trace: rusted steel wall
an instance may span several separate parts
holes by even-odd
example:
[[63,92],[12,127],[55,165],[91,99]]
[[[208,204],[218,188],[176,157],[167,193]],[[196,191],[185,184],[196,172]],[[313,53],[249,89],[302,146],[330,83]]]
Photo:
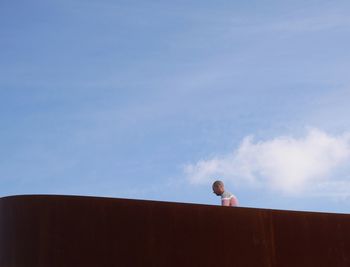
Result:
[[159,266],[163,267],[196,266],[256,266],[331,267],[350,266],[350,215],[267,210],[246,208],[231,208],[215,206],[90,197],[56,196],[15,196],[0,199],[0,267],[82,267],[91,266],[102,267],[125,266]]

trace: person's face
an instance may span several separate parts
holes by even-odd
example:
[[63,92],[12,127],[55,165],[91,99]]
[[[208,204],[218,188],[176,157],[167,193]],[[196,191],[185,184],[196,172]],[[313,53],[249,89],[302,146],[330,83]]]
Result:
[[223,188],[224,187],[219,185],[217,186],[213,186],[213,192],[217,195],[219,196],[220,195],[224,192]]

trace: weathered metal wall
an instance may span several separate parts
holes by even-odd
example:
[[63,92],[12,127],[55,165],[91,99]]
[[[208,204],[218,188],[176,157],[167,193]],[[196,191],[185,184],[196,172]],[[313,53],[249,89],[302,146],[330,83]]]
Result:
[[0,199],[0,267],[72,267],[155,266],[167,267],[176,266],[221,266],[254,266],[333,267],[350,266],[350,215],[267,210],[246,208],[230,208],[215,206],[118,199],[86,197],[60,196],[15,196]]

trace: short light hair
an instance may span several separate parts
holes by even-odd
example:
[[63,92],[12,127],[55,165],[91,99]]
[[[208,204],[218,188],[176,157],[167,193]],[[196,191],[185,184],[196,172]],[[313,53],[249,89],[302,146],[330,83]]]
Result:
[[212,186],[215,187],[224,186],[224,183],[222,181],[218,180],[216,180],[213,184]]

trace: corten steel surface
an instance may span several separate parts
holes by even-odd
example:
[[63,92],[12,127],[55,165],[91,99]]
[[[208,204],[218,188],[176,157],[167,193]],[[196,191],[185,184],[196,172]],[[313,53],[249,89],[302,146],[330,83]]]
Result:
[[343,214],[311,213],[213,206],[104,198],[64,196],[14,196],[0,199],[0,267],[80,267],[91,266],[102,267],[125,266],[202,266],[254,266],[333,267],[350,266],[350,216]]

